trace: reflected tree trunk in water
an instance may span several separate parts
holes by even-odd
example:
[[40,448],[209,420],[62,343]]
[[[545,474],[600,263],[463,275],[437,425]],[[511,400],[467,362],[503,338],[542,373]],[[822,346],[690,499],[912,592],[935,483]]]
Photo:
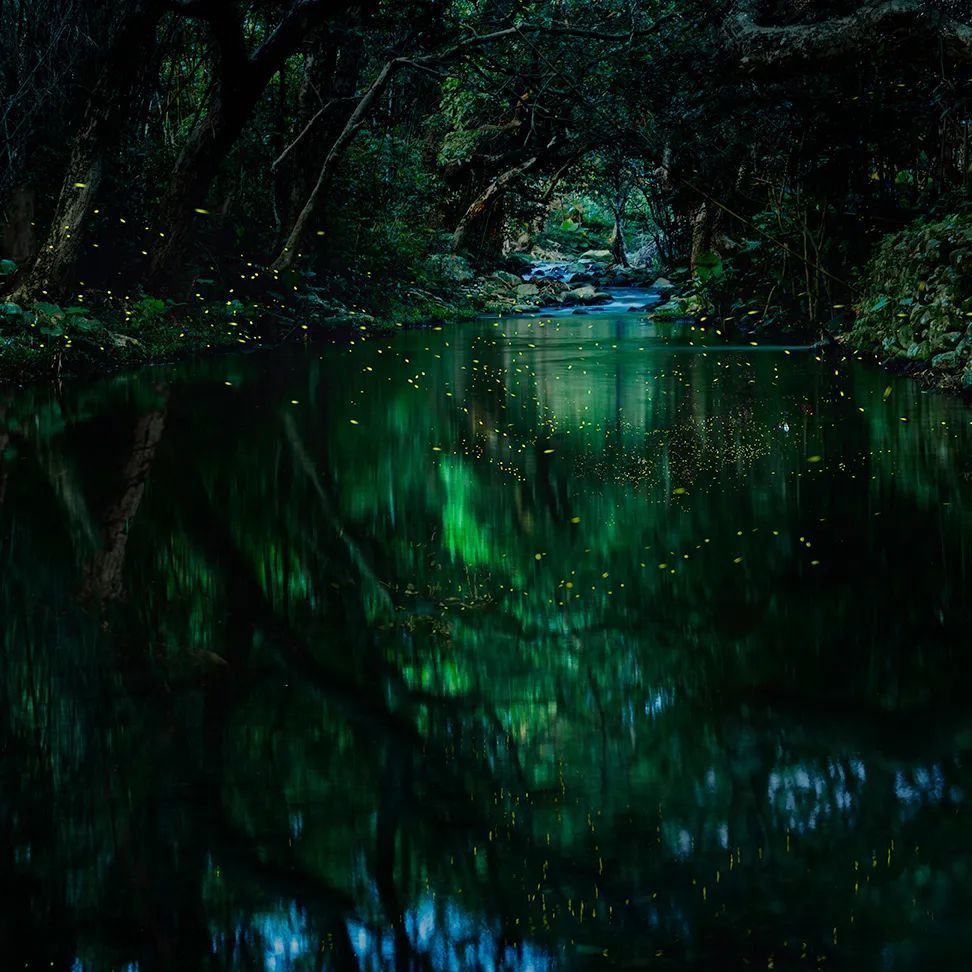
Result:
[[322,509],[333,528],[345,547],[351,563],[366,585],[373,590],[384,610],[391,612],[395,609],[391,598],[385,587],[377,576],[366,555],[354,538],[347,532],[336,512],[333,504],[305,448],[293,419],[289,415],[284,417],[285,431],[298,465],[309,478],[320,500]]
[[105,520],[103,549],[97,553],[87,569],[82,591],[83,597],[93,597],[100,601],[118,599],[122,593],[122,576],[131,522],[137,514],[159,442],[164,430],[166,414],[163,409],[143,415],[136,424],[133,447],[123,473],[123,488],[120,496],[109,510]]
[[[4,457],[4,453],[9,444],[10,438],[9,433],[5,430],[0,430],[0,505],[4,501],[8,476]],[[2,419],[2,411],[0,411],[0,419]]]
[[[601,746],[601,788],[602,796],[606,799],[608,795],[610,784],[608,727],[606,714],[592,667],[588,665],[587,673],[590,691],[600,728]],[[575,643],[578,649],[582,647],[579,639],[575,638]]]
[[78,470],[61,449],[42,437],[30,436],[35,446],[35,458],[39,466],[44,472],[55,496],[60,502],[67,520],[67,525],[78,544],[83,544],[86,551],[98,547],[99,541],[97,522],[89,510],[84,489],[79,479]]

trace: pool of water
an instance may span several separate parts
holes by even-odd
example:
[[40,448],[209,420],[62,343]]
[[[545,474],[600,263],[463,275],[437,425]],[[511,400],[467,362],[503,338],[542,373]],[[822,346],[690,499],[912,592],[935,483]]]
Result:
[[733,344],[689,326],[659,330],[635,314],[486,321],[331,347],[217,358],[84,383],[0,393],[0,934],[5,969],[113,969],[799,969],[909,970],[965,967],[972,948],[972,671],[969,549],[972,538],[972,414],[959,403],[857,363],[800,349]]

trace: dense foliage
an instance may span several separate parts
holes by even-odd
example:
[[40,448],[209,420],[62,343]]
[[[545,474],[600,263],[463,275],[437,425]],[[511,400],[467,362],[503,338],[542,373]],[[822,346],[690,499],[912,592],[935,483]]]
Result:
[[[881,237],[969,189],[969,66],[972,62],[972,20],[961,3],[741,0],[717,4],[695,0],[610,0],[594,5],[573,0],[362,0],[135,0],[121,5],[93,0],[2,0],[0,70],[5,84],[0,116],[6,156],[0,179],[5,221],[0,252],[7,305],[0,327],[9,354],[25,352],[23,327],[36,301],[69,311],[95,303],[113,333],[140,340],[139,301],[146,295],[166,303],[162,319],[192,348],[218,345],[206,318],[236,300],[251,308],[244,321],[254,341],[340,319],[410,321],[475,311],[439,255],[464,253],[478,270],[491,270],[513,251],[543,255],[605,248],[618,265],[634,262],[695,279],[677,312],[714,313],[766,329],[810,323],[839,329],[854,301],[854,278]],[[47,367],[60,368],[56,342],[45,347]]]
[[972,222],[966,214],[917,221],[906,229],[883,240],[862,282],[860,312],[849,340],[866,349],[875,348],[892,357],[931,362],[938,370],[959,372],[968,360],[972,346]]

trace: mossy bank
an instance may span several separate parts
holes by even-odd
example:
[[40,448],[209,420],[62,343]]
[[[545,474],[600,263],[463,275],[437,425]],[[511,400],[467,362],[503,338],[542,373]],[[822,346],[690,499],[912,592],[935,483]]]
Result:
[[862,275],[857,315],[851,328],[838,339],[844,346],[878,356],[887,367],[920,377],[926,382],[946,389],[972,392],[972,215],[968,206],[952,214],[915,221],[905,229],[884,238]]

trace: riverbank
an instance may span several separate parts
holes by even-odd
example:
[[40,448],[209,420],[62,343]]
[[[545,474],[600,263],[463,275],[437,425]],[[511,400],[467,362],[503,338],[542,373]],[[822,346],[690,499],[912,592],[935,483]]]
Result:
[[378,309],[340,302],[308,287],[285,300],[273,292],[244,302],[238,298],[201,300],[194,305],[147,296],[132,300],[113,300],[107,295],[96,295],[89,303],[67,306],[40,302],[26,309],[10,303],[0,305],[0,384],[69,377],[86,378],[143,365],[173,362],[192,356],[282,346],[295,343],[346,341],[363,331],[373,333],[434,324],[449,320],[471,320],[483,310],[466,297],[450,300],[449,295],[414,288],[401,301],[385,302]]
[[192,299],[178,301],[149,295],[119,297],[106,293],[89,293],[74,304],[36,303],[28,307],[0,302],[0,384],[72,377],[88,377],[143,365],[170,362],[196,355],[281,346],[292,343],[344,341],[361,332],[376,333],[469,320],[484,314],[497,314],[594,310],[612,299],[601,287],[646,286],[646,271],[611,268],[601,252],[551,261],[514,253],[500,266],[478,274],[462,256],[433,254],[408,282],[378,281],[354,288],[337,279],[319,287],[313,274],[293,274],[273,280],[273,289],[254,282],[216,294],[213,281],[196,281]]
[[900,356],[889,357],[885,349],[862,341],[859,335],[852,330],[836,337],[834,347],[851,353],[868,366],[879,368],[891,374],[908,378],[927,390],[960,396],[972,402],[972,371],[965,371],[935,367],[932,361],[910,359]]
[[[485,314],[506,315],[623,314],[637,311],[662,323],[674,319],[700,319],[681,286],[648,270],[612,267],[599,251],[554,259],[541,259],[517,253],[491,272],[476,274],[464,259],[445,254],[432,258],[423,276],[391,293],[381,289],[342,299],[305,281],[286,297],[275,291],[250,291],[243,300],[235,291],[219,296],[197,292],[195,304],[144,296],[133,299],[96,294],[88,302],[67,306],[39,302],[29,309],[0,303],[0,385],[66,378],[86,378],[152,364],[169,363],[196,356],[272,348],[301,343],[343,343],[363,334],[390,334],[401,329],[468,321]],[[917,356],[897,346],[872,325],[873,313],[862,312],[829,346],[852,354],[868,364],[911,379],[926,389],[972,398],[972,369],[961,355],[970,341],[952,342],[952,353],[943,353],[938,344],[928,345],[936,354]],[[765,338],[765,333],[740,326],[740,334]]]

